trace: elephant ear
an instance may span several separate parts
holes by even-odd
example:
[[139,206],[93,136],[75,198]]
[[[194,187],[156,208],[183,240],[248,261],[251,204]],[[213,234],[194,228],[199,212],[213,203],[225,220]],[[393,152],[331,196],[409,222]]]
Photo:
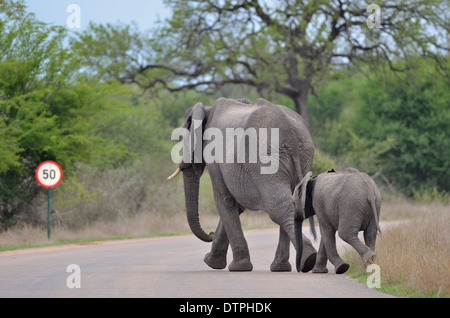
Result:
[[308,172],[303,178],[300,183],[296,186],[294,190],[293,197],[294,205],[296,209],[296,213],[297,213],[303,218],[301,219],[305,219],[305,212],[306,194],[306,190],[308,182],[312,176],[312,172]]
[[189,128],[190,134],[190,140],[191,162],[193,165],[195,170],[198,170],[196,166],[198,164],[202,165],[203,161],[202,154],[203,150],[202,146],[203,134],[203,124],[205,119],[206,113],[205,106],[201,103],[197,103],[193,108],[192,112],[191,123]]

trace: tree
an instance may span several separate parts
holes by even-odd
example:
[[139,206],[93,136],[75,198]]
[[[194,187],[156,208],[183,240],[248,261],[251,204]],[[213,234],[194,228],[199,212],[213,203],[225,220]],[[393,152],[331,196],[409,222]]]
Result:
[[[365,61],[375,65],[380,60],[388,62],[393,70],[395,59],[406,59],[411,55],[420,55],[431,58],[446,74],[448,67],[440,57],[450,52],[447,40],[449,28],[445,14],[449,11],[448,2],[443,0],[385,1],[370,9],[365,1],[336,0],[330,1],[313,0],[307,1],[215,0],[204,1],[192,0],[166,0],[173,10],[173,16],[154,32],[152,40],[145,42],[145,36],[136,37],[136,33],[132,32],[127,35],[124,28],[110,26],[100,30],[93,27],[86,32],[94,33],[89,41],[115,34],[120,37],[109,37],[111,42],[97,41],[105,45],[96,57],[104,63],[98,70],[113,70],[118,65],[117,61],[101,58],[110,56],[113,51],[122,53],[114,55],[121,61],[129,61],[119,76],[110,71],[110,75],[124,83],[137,83],[143,87],[162,87],[172,92],[187,89],[196,89],[208,92],[215,92],[226,84],[243,84],[255,87],[260,91],[271,89],[290,98],[295,109],[309,122],[307,103],[308,94],[313,90],[314,84],[330,66]],[[145,54],[141,45],[120,47],[119,43],[126,43],[125,39],[130,39],[131,43],[144,44]],[[80,46],[88,47],[94,44],[86,42],[87,33],[79,38]]]
[[[332,79],[320,87],[321,93],[320,101],[311,99],[313,125],[322,124],[314,137],[315,144],[332,155],[345,159],[347,165],[355,167],[372,175],[382,174],[382,178],[399,191],[409,195],[423,190],[447,193],[450,191],[450,111],[449,103],[450,97],[450,80],[441,78],[434,66],[419,58],[411,59],[409,70],[400,73],[391,71],[387,62],[378,74],[374,73],[367,76],[342,70]],[[330,109],[333,105],[333,100],[339,100],[343,106],[338,113],[330,113]],[[402,64],[394,64],[394,67],[403,68]]]
[[[401,74],[391,74],[381,81],[376,76],[367,80],[367,85],[361,90],[362,103],[357,110],[358,121],[352,122],[352,127],[358,136],[366,140],[372,152],[377,156],[377,160],[384,162],[382,171],[388,179],[394,181],[397,189],[402,189],[407,194],[411,194],[413,190],[436,189],[440,191],[450,192],[450,109],[449,105],[450,95],[450,81],[439,78],[433,66],[428,65],[422,61],[418,61],[414,67]],[[377,154],[377,145],[385,145],[384,149]]]
[[119,147],[113,147],[107,139],[96,136],[93,132],[93,125],[102,109],[107,109],[111,102],[105,96],[112,93],[116,88],[93,81],[87,81],[82,77],[78,77],[76,61],[68,50],[64,48],[65,31],[62,27],[51,26],[36,20],[34,16],[25,12],[23,1],[0,0],[0,13],[0,222],[5,230],[15,223],[19,214],[34,211],[31,202],[41,190],[33,175],[39,163],[46,160],[56,160],[63,167],[66,176],[75,170],[75,163],[99,160],[103,163],[124,155],[124,151]]

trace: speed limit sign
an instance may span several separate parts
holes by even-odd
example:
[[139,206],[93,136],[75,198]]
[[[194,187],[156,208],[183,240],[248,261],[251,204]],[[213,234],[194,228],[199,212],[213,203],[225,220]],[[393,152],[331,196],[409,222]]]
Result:
[[45,161],[39,165],[36,171],[36,178],[39,184],[45,188],[52,188],[57,186],[61,182],[63,175],[62,169],[56,162],[50,161]]
[[51,237],[51,189],[57,186],[61,181],[63,176],[63,172],[60,166],[56,162],[50,161],[45,161],[38,166],[35,173],[37,181],[42,187],[47,188],[48,209],[47,213],[48,213],[47,222],[48,236],[49,241]]

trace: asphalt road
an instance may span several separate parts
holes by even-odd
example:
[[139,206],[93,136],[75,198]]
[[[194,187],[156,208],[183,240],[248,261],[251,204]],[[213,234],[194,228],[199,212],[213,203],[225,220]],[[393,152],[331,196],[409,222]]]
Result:
[[[273,273],[269,270],[276,248],[278,237],[278,229],[245,231],[254,267],[253,272],[233,272],[210,269],[203,261],[203,257],[210,249],[210,244],[205,243],[190,235],[171,237],[152,238],[33,249],[0,253],[0,297],[136,297],[205,298],[213,297],[226,298],[275,298],[320,297],[390,297],[345,275],[337,275],[329,262],[329,274],[298,273],[294,271],[287,273]],[[349,246],[339,240],[340,253]],[[295,253],[291,250],[291,262],[294,268]],[[68,284],[73,287],[78,283],[80,288],[69,288]],[[73,264],[79,265],[74,269],[68,266]],[[304,232],[310,232],[307,227]]]

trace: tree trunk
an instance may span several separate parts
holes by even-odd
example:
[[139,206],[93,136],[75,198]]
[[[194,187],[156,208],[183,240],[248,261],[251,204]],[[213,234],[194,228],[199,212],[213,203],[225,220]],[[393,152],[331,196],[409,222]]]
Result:
[[303,118],[309,130],[309,119],[307,107],[307,99],[311,84],[312,78],[313,73],[311,64],[307,64],[303,69],[303,74],[299,74],[298,61],[295,52],[287,55],[288,68],[287,69],[288,73],[288,77],[289,89],[284,92],[287,95],[291,97],[294,103],[295,108],[296,112],[300,114]]
[[291,96],[292,99],[294,103],[296,112],[300,114],[303,118],[309,130],[310,127],[309,122],[309,118],[307,106],[307,100],[309,92],[310,86],[308,82],[308,84],[304,83],[305,84],[302,84],[299,90],[299,93],[294,96]]

